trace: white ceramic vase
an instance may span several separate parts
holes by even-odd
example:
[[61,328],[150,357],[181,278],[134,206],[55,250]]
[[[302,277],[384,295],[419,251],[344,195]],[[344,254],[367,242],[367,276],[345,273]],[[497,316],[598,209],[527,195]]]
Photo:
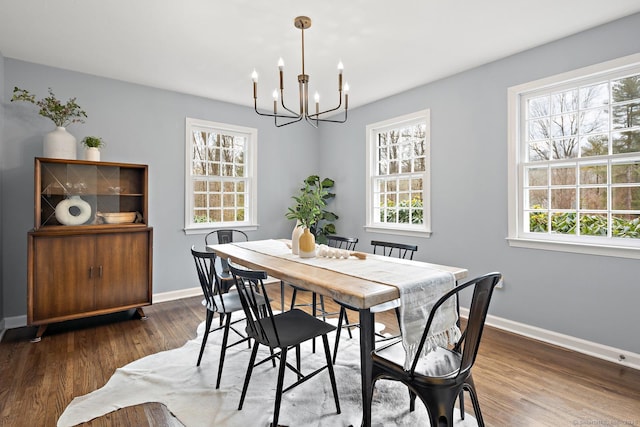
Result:
[[86,223],[91,218],[92,210],[90,204],[77,195],[73,195],[66,199],[65,199],[58,203],[55,209],[55,215],[57,220],[64,225],[80,225]]
[[303,234],[304,230],[305,229],[301,226],[299,221],[297,221],[295,226],[292,232],[291,243],[292,254],[297,255],[299,254],[299,239],[302,234]]
[[99,148],[95,147],[86,147],[85,150],[85,160],[94,161],[100,161],[100,152]]
[[43,155],[47,158],[55,158],[75,160],[76,158],[76,138],[63,127],[59,126],[54,130],[46,134],[45,133],[43,144]]

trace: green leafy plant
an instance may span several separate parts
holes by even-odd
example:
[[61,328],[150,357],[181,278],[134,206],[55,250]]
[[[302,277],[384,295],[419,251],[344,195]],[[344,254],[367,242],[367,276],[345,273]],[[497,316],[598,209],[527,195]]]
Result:
[[100,148],[104,146],[105,144],[102,138],[93,136],[88,136],[84,138],[83,138],[81,142],[82,145],[88,148]]
[[40,108],[39,114],[53,121],[57,127],[65,127],[74,123],[84,123],[84,120],[87,116],[77,103],[75,97],[71,98],[64,104],[56,98],[51,88],[47,89],[50,96],[37,100],[35,96],[26,90],[14,86],[13,95],[10,102],[21,101],[32,103]]
[[295,205],[289,208],[285,216],[289,219],[294,219],[300,221],[301,225],[308,228],[315,237],[318,244],[327,243],[326,235],[335,234],[336,229],[333,223],[339,217],[334,213],[326,210],[325,208],[328,202],[336,196],[328,190],[334,186],[335,182],[328,178],[320,179],[319,175],[312,175],[304,180],[304,187],[300,189],[299,195],[291,197],[295,200]]

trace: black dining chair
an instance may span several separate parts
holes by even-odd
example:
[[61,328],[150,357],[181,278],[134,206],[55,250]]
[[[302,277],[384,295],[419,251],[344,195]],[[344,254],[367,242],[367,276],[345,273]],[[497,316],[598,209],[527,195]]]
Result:
[[[222,244],[237,242],[247,242],[249,239],[246,233],[240,230],[234,229],[219,229],[210,232],[205,235],[205,245]],[[222,291],[226,292],[233,286],[234,282],[228,268],[226,260],[219,257],[218,256],[217,261],[218,264],[216,270],[219,276]]]
[[[248,334],[254,341],[253,347],[245,378],[238,409],[242,409],[254,367],[269,361],[280,360],[278,373],[272,426],[278,426],[278,422],[283,393],[302,383],[324,370],[328,370],[337,412],[341,412],[327,334],[335,329],[335,327],[299,309],[293,309],[278,314],[274,314],[269,303],[264,283],[267,278],[266,272],[247,270],[234,265],[229,262],[230,270],[236,282],[236,286],[245,312]],[[317,337],[322,337],[326,360],[327,364],[306,375],[301,372],[301,344]],[[284,388],[284,376],[286,367],[290,369],[297,375],[297,381]],[[261,344],[271,349],[271,355],[263,360],[256,363],[257,352]],[[287,363],[288,350],[295,348],[296,356],[296,366]],[[262,300],[267,302],[263,305],[259,304]]]
[[[374,254],[377,254],[378,249],[383,256],[395,257],[412,260],[414,254],[419,248],[415,245],[411,245],[399,243],[378,241],[374,240],[370,242],[374,249]],[[333,361],[335,365],[337,356],[341,331],[345,327],[347,330],[351,339],[352,337],[351,328],[359,325],[356,323],[350,323],[348,319],[347,309],[357,311],[357,308],[342,302],[336,301],[340,306],[339,318],[334,346]],[[369,309],[375,318],[375,314],[389,310],[394,309],[399,323],[399,315],[400,298],[395,300],[376,305]],[[398,335],[389,337],[379,334],[375,334],[382,340],[391,340],[399,337]]]
[[[216,261],[219,257],[212,251],[199,251],[192,247],[191,252],[195,262],[198,277],[204,296],[202,303],[206,309],[205,329],[196,366],[200,366],[203,354],[209,334],[220,329],[224,330],[219,362],[216,385],[216,389],[219,389],[227,347],[228,348],[249,340],[248,336],[237,330],[233,325],[242,320],[241,318],[232,322],[232,313],[243,311],[239,294],[233,291],[229,292],[222,292],[219,279],[216,270]],[[220,316],[226,318],[224,323],[217,327],[212,329],[213,319],[216,313]],[[241,338],[228,345],[229,331],[236,333]],[[260,305],[264,306],[265,300],[257,300]]]
[[[364,405],[365,414],[371,417],[372,401],[371,397],[377,381],[382,379],[399,381],[408,387],[410,394],[410,411],[415,410],[415,397],[419,397],[427,409],[432,427],[454,426],[453,412],[456,399],[465,391],[469,392],[478,426],[483,427],[484,424],[471,370],[476,358],[489,306],[494,289],[502,277],[500,273],[490,273],[457,286],[440,297],[431,310],[416,353],[409,370],[404,370],[405,352],[401,342],[394,342],[377,349],[371,353],[373,363],[371,389],[368,401]],[[424,355],[422,351],[428,340],[432,323],[438,308],[451,298],[457,298],[460,292],[468,288],[473,291],[467,324],[458,342],[451,348],[437,347]]]

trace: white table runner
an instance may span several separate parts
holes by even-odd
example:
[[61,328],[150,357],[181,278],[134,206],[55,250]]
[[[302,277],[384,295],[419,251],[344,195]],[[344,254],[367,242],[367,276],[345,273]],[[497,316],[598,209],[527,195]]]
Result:
[[[363,260],[353,257],[339,259],[322,257],[302,258],[292,253],[285,240],[262,240],[260,241],[239,242],[233,244],[249,250],[329,270],[374,282],[396,287],[399,291],[401,303],[400,310],[400,325],[403,343],[406,352],[405,369],[409,369],[413,360],[432,307],[439,297],[455,286],[455,277],[451,272],[440,270],[416,261],[367,254],[367,258]],[[436,347],[454,343],[460,338],[460,332],[457,326],[457,314],[456,299],[452,298],[441,307],[434,319],[429,337],[424,347],[423,355]]]

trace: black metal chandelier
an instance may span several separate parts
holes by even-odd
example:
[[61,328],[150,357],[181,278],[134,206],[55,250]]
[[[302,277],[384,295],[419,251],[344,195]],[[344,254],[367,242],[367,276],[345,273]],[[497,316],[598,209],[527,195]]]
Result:
[[[279,76],[279,95],[277,88],[273,93],[273,113],[262,112],[258,110],[257,103],[257,87],[258,75],[255,69],[252,74],[253,86],[254,108],[257,114],[274,118],[274,123],[277,128],[301,121],[303,119],[313,126],[317,128],[320,122],[344,123],[347,119],[348,105],[348,92],[349,88],[348,83],[342,84],[343,65],[341,61],[338,65],[338,86],[339,96],[338,105],[334,108],[322,111],[319,110],[319,94],[316,92],[314,96],[315,106],[315,113],[311,113],[309,109],[309,76],[305,72],[304,30],[311,27],[311,18],[304,16],[297,16],[294,21],[294,26],[302,31],[302,73],[298,75],[299,93],[299,112],[296,112],[286,106],[284,102],[284,94],[283,75],[284,63],[281,57],[278,62]],[[341,120],[322,118],[320,117],[329,113],[337,111],[342,107],[343,99],[344,92],[344,115]],[[278,111],[278,98],[280,99],[280,103],[285,112],[280,114]],[[281,119],[280,123],[277,119]]]

